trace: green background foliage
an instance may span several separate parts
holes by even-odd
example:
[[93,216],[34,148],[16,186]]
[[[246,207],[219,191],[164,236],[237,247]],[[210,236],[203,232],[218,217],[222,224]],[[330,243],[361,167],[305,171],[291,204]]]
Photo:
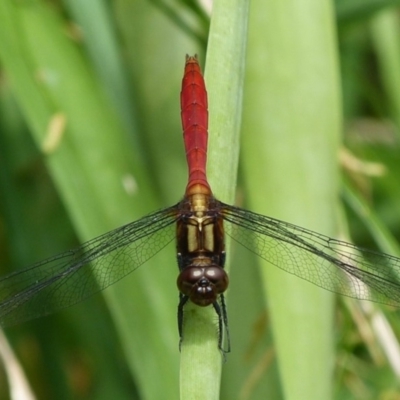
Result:
[[[356,0],[252,1],[215,0],[212,15],[205,4],[191,0],[85,1],[3,0],[0,6],[0,271],[2,275],[67,249],[153,211],[177,203],[183,194],[187,175],[180,123],[179,96],[185,54],[199,54],[209,92],[210,136],[209,175],[217,198],[330,235],[353,242],[400,256],[396,239],[400,231],[399,209],[400,41],[399,1]],[[400,396],[397,378],[400,369],[387,355],[399,352],[394,346],[385,354],[384,344],[398,345],[396,338],[380,339],[385,332],[400,333],[398,311],[338,297],[274,269],[239,247],[232,246],[229,256],[231,286],[227,297],[233,351],[223,366],[218,352],[179,352],[176,322],[177,290],[174,248],[170,246],[132,274],[88,301],[51,316],[5,329],[8,338],[38,399],[174,399],[178,398],[265,399],[394,399]],[[0,399],[12,399],[6,373],[0,370]],[[389,324],[377,324],[376,315]]]

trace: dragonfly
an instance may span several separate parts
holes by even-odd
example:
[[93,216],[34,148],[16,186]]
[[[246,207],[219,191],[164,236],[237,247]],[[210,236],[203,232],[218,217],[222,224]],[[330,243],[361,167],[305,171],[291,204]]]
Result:
[[[104,289],[136,270],[171,242],[175,241],[179,272],[177,283],[179,293],[178,316],[178,328],[181,343],[183,339],[184,307],[189,301],[200,307],[213,306],[218,318],[218,346],[221,351],[230,351],[227,310],[224,294],[229,284],[229,276],[224,268],[226,257],[224,237],[228,236],[272,265],[310,282],[322,288],[342,295],[400,307],[400,258],[362,248],[288,223],[219,201],[214,197],[206,175],[208,128],[208,109],[206,88],[197,56],[186,56],[180,99],[181,103],[181,115],[189,178],[183,199],[174,205],[152,213],[138,220],[118,228],[86,242],[74,249],[62,253],[0,278],[0,326],[9,326],[52,313],[75,304]],[[223,350],[223,331],[228,338],[227,350]]]

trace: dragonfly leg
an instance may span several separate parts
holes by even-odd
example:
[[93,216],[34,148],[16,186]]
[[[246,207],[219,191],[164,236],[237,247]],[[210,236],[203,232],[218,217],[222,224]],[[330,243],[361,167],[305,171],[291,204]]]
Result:
[[[213,303],[214,309],[218,317],[218,347],[225,357],[225,354],[229,353],[231,349],[227,313],[225,299],[222,293],[220,296],[220,305],[217,301]],[[225,340],[227,344],[227,349],[224,349],[223,344]]]
[[179,341],[179,349],[181,352],[181,347],[183,339],[183,331],[184,307],[187,302],[189,299],[189,297],[179,292],[178,316],[177,314],[178,323]]

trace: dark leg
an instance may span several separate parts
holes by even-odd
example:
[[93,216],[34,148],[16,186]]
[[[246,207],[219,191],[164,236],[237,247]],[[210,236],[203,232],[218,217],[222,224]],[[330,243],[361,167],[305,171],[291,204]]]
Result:
[[225,328],[226,339],[227,347],[226,353],[229,353],[231,350],[230,336],[229,332],[228,319],[226,306],[225,299],[223,294],[221,294],[220,297],[221,306],[223,321]]
[[[226,308],[224,297],[221,293],[220,297],[220,301],[221,305],[216,302],[213,303],[213,306],[217,314],[218,318],[218,326],[219,330],[218,335],[218,347],[223,354],[229,353],[231,348],[230,345],[230,338],[228,324]],[[226,339],[227,347],[226,351],[223,347],[224,333],[225,331]]]
[[178,314],[177,318],[178,320],[178,325],[179,339],[180,337],[179,344],[179,350],[181,350],[181,346],[183,339],[183,318],[184,320],[183,310],[184,306],[187,302],[189,300],[188,296],[186,296],[181,293],[179,295]]

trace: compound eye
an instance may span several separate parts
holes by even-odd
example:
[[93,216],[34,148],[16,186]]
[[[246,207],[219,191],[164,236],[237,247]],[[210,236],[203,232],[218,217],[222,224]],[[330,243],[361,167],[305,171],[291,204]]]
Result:
[[205,271],[204,276],[214,285],[216,290],[218,294],[225,292],[229,284],[229,279],[227,274],[224,269],[218,266],[213,266],[215,267],[208,267]]
[[194,286],[198,284],[200,280],[204,277],[204,269],[197,267],[187,267],[179,274],[177,282],[178,289],[184,294],[190,297],[192,293]]

